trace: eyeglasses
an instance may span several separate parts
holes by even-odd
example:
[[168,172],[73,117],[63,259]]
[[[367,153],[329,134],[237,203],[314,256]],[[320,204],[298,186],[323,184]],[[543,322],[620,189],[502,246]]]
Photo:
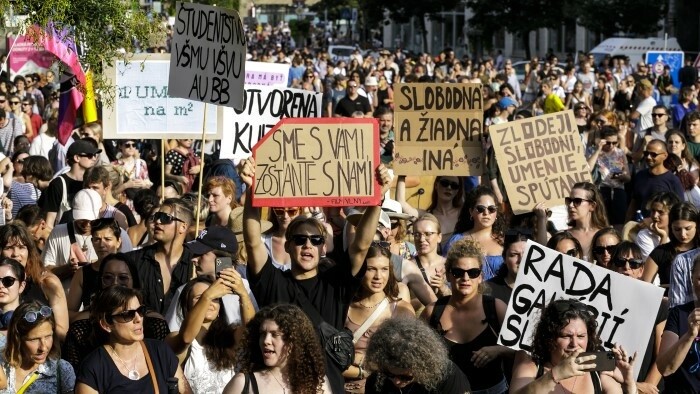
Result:
[[33,323],[37,321],[39,317],[40,316],[45,318],[51,316],[52,314],[52,309],[48,306],[44,305],[37,311],[29,311],[25,313],[24,317],[23,317],[25,321],[29,323]]
[[6,288],[9,288],[13,286],[17,280],[17,278],[9,276],[5,277],[0,278],[0,283],[2,283],[2,286]]
[[348,84],[348,88],[355,88],[358,86],[356,85]]
[[624,268],[628,263],[630,267],[632,269],[637,269],[641,267],[644,263],[641,259],[633,259],[617,258],[613,260],[613,264],[617,267],[620,268]]
[[664,113],[652,113],[651,116],[654,117],[662,117],[667,115]]
[[602,255],[606,252],[611,255],[614,254],[615,251],[617,247],[617,245],[610,245],[606,246],[595,246],[593,249],[593,253],[597,255]]
[[438,233],[436,232],[426,232],[422,233],[418,232],[415,232],[413,235],[415,239],[428,238]]
[[616,146],[618,143],[618,141],[606,141],[606,146]]
[[22,106],[31,106],[31,104],[29,103],[22,103]]
[[494,205],[485,206],[483,205],[477,205],[475,208],[475,209],[479,214],[483,214],[484,213],[488,210],[488,214],[492,214],[497,212],[497,207]]
[[566,197],[565,200],[565,205],[568,206],[569,206],[572,202],[575,207],[579,207],[584,201],[589,202],[593,202],[593,201],[588,199],[582,198],[576,198]]
[[178,221],[184,223],[184,221],[174,216],[164,212],[157,212],[151,216],[150,219],[151,222],[160,222],[161,224],[168,225],[172,223],[174,221]]
[[19,164],[23,164],[25,159],[19,159],[14,163]]
[[391,380],[397,380],[404,383],[412,381],[415,378],[411,375],[403,374],[394,374],[390,372],[386,371],[382,371],[382,374],[386,376],[386,378],[390,379]]
[[123,146],[126,148],[134,148],[136,147],[136,143],[132,142],[128,142],[123,144]]
[[578,253],[577,254],[577,249],[573,248],[566,251],[565,254],[572,257],[577,257]]
[[133,278],[128,274],[122,274],[116,275],[109,273],[111,274],[103,274],[101,278],[102,284],[106,287],[110,287],[115,284],[126,284]]
[[650,158],[655,159],[660,155],[664,154],[666,152],[660,152],[660,153],[648,151],[643,151],[643,157],[652,157]]
[[315,76],[311,75],[306,75],[305,78],[312,78]]
[[474,279],[480,276],[482,272],[483,271],[479,268],[463,269],[455,267],[454,267],[450,269],[450,273],[453,277],[458,278],[464,278],[465,273],[470,279]]
[[18,105],[21,103],[18,101],[11,101],[10,104],[13,105]]
[[79,156],[85,158],[92,159],[98,156],[97,155],[96,153],[88,154],[90,153],[82,153],[77,156]]
[[115,321],[119,323],[127,323],[133,321],[137,313],[143,318],[148,311],[148,306],[142,305],[136,309],[132,310],[125,310],[119,313],[115,314],[109,316],[109,320]]
[[296,216],[299,214],[299,208],[273,208],[273,211],[275,215],[279,217],[283,217],[286,214],[291,217]]
[[449,188],[453,190],[458,190],[460,186],[458,182],[452,182],[446,179],[440,179],[439,184],[439,185],[445,188]]
[[325,242],[325,238],[321,235],[307,235],[297,234],[292,236],[292,240],[296,246],[301,246],[306,245],[307,241],[310,241],[313,246],[320,246]]

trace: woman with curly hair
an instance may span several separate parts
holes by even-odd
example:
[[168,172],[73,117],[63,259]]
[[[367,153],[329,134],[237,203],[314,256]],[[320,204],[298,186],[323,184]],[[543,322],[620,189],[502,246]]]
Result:
[[332,393],[325,376],[324,354],[317,339],[313,334],[314,328],[308,317],[299,307],[288,304],[279,304],[265,307],[258,312],[246,328],[247,344],[240,355],[239,364],[241,370],[229,383],[224,390],[223,394],[276,393],[292,393],[297,394]]
[[589,182],[578,182],[573,185],[568,197],[565,198],[565,204],[568,210],[569,222],[569,227],[568,231],[580,242],[583,249],[582,258],[587,259],[590,255],[592,240],[597,231],[601,229],[609,226],[606,212],[605,203],[597,187],[593,184]]
[[461,210],[453,235],[445,246],[443,255],[449,254],[451,245],[462,238],[467,238],[479,242],[485,253],[483,271],[483,280],[488,280],[495,276],[503,262],[503,240],[506,227],[506,220],[497,202],[497,198],[493,190],[486,186],[479,186],[470,192]]
[[476,391],[486,390],[490,393],[504,393],[507,389],[507,383],[502,364],[503,358],[512,358],[514,352],[506,347],[497,345],[498,335],[508,306],[502,301],[484,293],[485,287],[481,268],[484,261],[484,254],[479,244],[472,239],[463,239],[456,242],[450,250],[446,259],[446,268],[452,291],[451,296],[441,298],[436,302],[426,307],[421,317],[442,335],[449,351],[450,358],[465,374]]
[[408,317],[401,317],[385,321],[378,329],[369,341],[365,363],[375,371],[367,380],[365,394],[392,394],[396,393],[427,394],[463,394],[470,391],[470,383],[457,366],[450,360],[447,349],[439,336],[422,321]]
[[617,369],[622,373],[624,380],[623,387],[612,376],[595,372],[595,356],[578,356],[583,352],[593,352],[601,349],[601,340],[597,333],[597,323],[593,314],[586,305],[576,300],[559,299],[550,302],[542,312],[534,334],[533,347],[531,356],[522,351],[517,353],[511,383],[510,394],[551,393],[558,390],[569,393],[622,393],[622,387],[626,393],[637,393],[634,366],[637,352],[630,358],[621,346],[615,345],[613,352],[615,356]]

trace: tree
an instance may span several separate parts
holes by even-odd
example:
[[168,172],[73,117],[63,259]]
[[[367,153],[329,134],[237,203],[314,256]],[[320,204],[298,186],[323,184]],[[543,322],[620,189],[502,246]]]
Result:
[[651,0],[583,0],[578,3],[579,23],[599,36],[611,36],[618,34],[637,36],[644,36],[656,33],[661,28],[660,23],[666,14],[668,7],[667,1]]

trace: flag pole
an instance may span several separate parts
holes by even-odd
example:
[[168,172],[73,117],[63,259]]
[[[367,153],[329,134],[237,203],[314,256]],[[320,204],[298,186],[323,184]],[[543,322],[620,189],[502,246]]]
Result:
[[206,138],[206,134],[207,108],[208,105],[205,101],[204,106],[204,112],[202,130],[200,161],[199,177],[199,181],[197,199],[196,219],[195,234],[198,235],[199,233],[199,229],[201,210],[202,191],[203,181],[204,159]]

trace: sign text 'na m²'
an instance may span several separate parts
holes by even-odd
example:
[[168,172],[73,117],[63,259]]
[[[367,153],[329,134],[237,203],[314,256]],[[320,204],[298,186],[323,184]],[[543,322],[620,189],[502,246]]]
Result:
[[412,84],[398,84],[394,89],[395,111],[394,127],[395,141],[394,172],[403,175],[481,175],[483,171],[484,156],[481,142],[483,137],[483,104],[481,84],[468,84],[410,83]]
[[592,182],[591,174],[584,156],[584,150],[572,111],[565,111],[490,126],[489,130],[499,170],[504,182],[509,200],[515,214],[531,212],[535,205],[541,202],[546,202],[548,206],[563,205],[565,197],[569,196],[570,189],[577,182]]
[[281,121],[254,146],[253,151],[255,162],[255,178],[253,184],[253,206],[362,206],[377,205],[381,200],[381,190],[375,173],[379,162],[378,122],[374,119],[330,118],[307,119],[289,118]]
[[245,76],[246,48],[246,38],[243,25],[237,12],[222,8],[192,3],[178,2],[176,6],[175,22],[173,29],[172,54],[168,88],[169,95],[213,104],[241,109],[243,104],[243,88]]

